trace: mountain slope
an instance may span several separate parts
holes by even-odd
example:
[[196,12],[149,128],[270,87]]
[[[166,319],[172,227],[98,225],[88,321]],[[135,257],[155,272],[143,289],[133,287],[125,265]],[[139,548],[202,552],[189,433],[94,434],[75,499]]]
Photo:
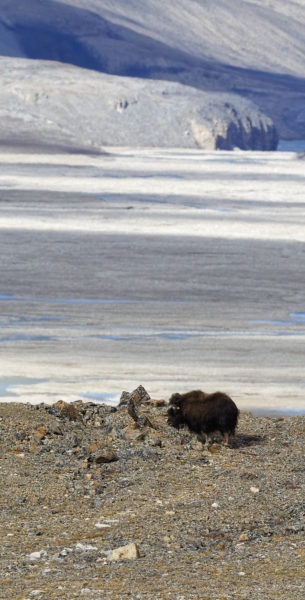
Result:
[[[240,96],[253,101],[258,107],[256,121],[263,112],[273,120],[281,137],[285,139],[305,139],[305,5],[303,1],[259,0],[178,0],[173,3],[166,3],[162,0],[94,0],[27,0],[26,4],[16,0],[2,0],[0,19],[0,55],[62,62],[107,74],[129,77],[132,87],[132,78],[155,79],[179,82],[211,94],[208,104],[212,112],[214,94],[230,94],[230,103],[235,93],[234,109],[238,112]],[[243,122],[245,103],[239,119]],[[249,119],[253,119],[253,104]],[[151,86],[147,81],[147,95]]]
[[[0,90],[0,144],[38,145],[44,139],[44,145],[50,148],[76,148],[92,152],[98,151],[101,147],[119,145],[146,146],[195,147],[230,149],[237,147],[244,149],[275,149],[277,142],[277,137],[272,121],[264,115],[250,101],[228,94],[217,94],[207,93],[173,82],[165,82],[113,76],[52,62],[2,58],[0,62],[0,78],[5,84]],[[9,70],[10,80],[5,76]]]
[[[177,0],[173,3],[166,3],[162,0],[115,0],[62,0],[29,0],[25,3],[15,0],[2,0],[0,19],[7,28],[13,30],[25,46],[30,42],[27,38],[35,26],[58,30],[82,40],[102,60],[102,55],[111,63],[110,53],[115,49],[116,58],[112,57],[112,68],[133,58],[123,56],[126,43],[132,56],[131,46],[135,45],[134,56],[148,49],[151,53],[151,61],[161,55],[169,59],[180,58],[183,53],[188,54],[193,62],[208,61],[254,70],[304,77],[305,39],[304,33],[305,21],[305,6],[303,0],[268,0],[220,0]],[[43,45],[43,39],[35,41],[38,55]],[[5,54],[5,44],[0,40],[0,53]]]

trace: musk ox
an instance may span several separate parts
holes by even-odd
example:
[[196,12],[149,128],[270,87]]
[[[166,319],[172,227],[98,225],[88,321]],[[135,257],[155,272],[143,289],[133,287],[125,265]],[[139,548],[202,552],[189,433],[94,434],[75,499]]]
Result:
[[169,401],[168,416],[167,423],[172,426],[178,429],[186,424],[190,431],[202,436],[202,434],[208,435],[216,431],[220,431],[223,437],[222,444],[228,444],[231,435],[234,435],[237,424],[239,412],[238,408],[230,397],[224,393],[218,392],[207,394],[200,390],[196,390],[182,394],[176,393],[172,395]]

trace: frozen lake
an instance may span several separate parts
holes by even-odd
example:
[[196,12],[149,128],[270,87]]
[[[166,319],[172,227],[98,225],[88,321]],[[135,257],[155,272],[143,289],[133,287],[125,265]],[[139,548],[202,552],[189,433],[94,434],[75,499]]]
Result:
[[292,153],[205,152],[201,151],[114,149],[106,156],[23,154],[4,152],[0,153],[0,234],[1,256],[0,305],[0,399],[31,402],[88,399],[116,402],[123,390],[131,391],[141,383],[154,398],[168,398],[172,392],[200,388],[210,392],[220,389],[230,394],[241,408],[305,410],[305,160]]

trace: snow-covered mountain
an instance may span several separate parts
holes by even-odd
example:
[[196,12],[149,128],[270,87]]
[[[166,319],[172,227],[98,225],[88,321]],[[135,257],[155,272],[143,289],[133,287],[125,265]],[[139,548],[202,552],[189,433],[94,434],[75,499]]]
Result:
[[[62,63],[74,64],[73,85],[74,105],[81,104],[83,108],[76,111],[91,140],[98,145],[108,143],[107,136],[89,134],[98,118],[101,130],[112,119],[112,144],[123,143],[179,145],[189,144],[204,147],[250,147],[275,148],[276,134],[270,120],[274,122],[281,138],[288,139],[305,139],[305,0],[178,0],[166,3],[162,0],[50,0],[0,0],[0,55],[7,58],[0,59],[0,106],[6,108],[6,113],[0,112],[0,138],[5,139],[5,129],[9,131],[14,115],[9,95],[17,84],[23,81],[27,88],[27,101],[24,105],[24,118],[31,104],[31,115],[37,108],[37,102],[31,100],[39,95],[44,107],[36,121],[37,130],[47,129],[45,120],[56,121],[61,130],[65,122],[62,113],[67,94],[60,95],[66,71],[68,81],[73,71]],[[107,110],[106,95],[91,93],[94,88],[101,90],[106,87],[110,107],[125,106],[122,117],[118,120],[118,111]],[[154,118],[149,129],[148,106],[139,100],[159,97],[154,104]],[[19,93],[19,129],[25,135],[30,135],[31,127],[23,128],[22,104]],[[70,141],[79,138],[77,126],[74,132],[71,114],[66,117],[69,121]],[[58,98],[58,110],[46,100],[53,94]],[[146,127],[145,135],[133,135],[141,124]],[[183,132],[190,130],[191,119],[196,122],[196,134]],[[178,116],[179,125],[173,135],[173,117]],[[137,109],[131,112],[132,100],[137,97]],[[55,61],[51,72],[44,61]],[[26,59],[27,67],[19,67],[20,59]],[[40,88],[39,73],[43,84],[43,94]],[[255,130],[253,135],[248,135],[249,128]],[[155,131],[159,120],[159,136]],[[86,93],[86,85],[90,92],[90,99]]]

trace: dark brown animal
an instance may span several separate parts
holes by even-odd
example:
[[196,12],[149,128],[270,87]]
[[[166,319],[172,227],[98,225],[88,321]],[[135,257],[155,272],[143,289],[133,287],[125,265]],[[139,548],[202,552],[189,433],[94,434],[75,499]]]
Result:
[[216,431],[220,431],[223,437],[222,444],[229,444],[230,436],[234,435],[238,420],[239,410],[231,398],[223,392],[216,392],[208,395],[200,390],[196,390],[181,394],[177,393],[172,395],[169,401],[168,416],[167,420],[168,424],[178,429],[184,425],[188,426],[189,430],[199,435],[205,434],[208,435]]

